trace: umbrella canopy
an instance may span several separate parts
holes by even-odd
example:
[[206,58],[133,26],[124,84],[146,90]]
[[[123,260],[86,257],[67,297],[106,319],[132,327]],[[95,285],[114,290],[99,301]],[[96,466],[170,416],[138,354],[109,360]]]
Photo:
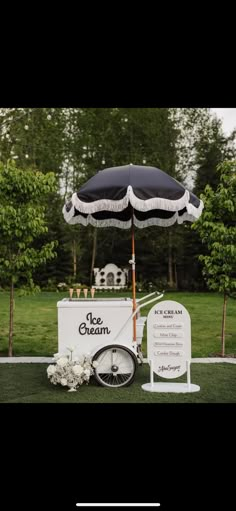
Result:
[[101,170],[85,183],[78,192],[73,194],[70,202],[65,205],[63,209],[64,219],[71,224],[79,223],[86,226],[90,224],[96,227],[105,227],[112,226],[125,229],[130,228],[133,222],[136,227],[141,228],[153,225],[168,226],[186,221],[195,221],[201,214],[203,207],[203,203],[180,183],[158,168],[145,166],[128,165]]
[[[130,165],[108,168],[98,172],[81,187],[79,191],[73,194],[71,199],[63,208],[63,214],[66,221],[70,224],[80,223],[85,226],[90,224],[96,227],[108,227],[112,226],[125,229],[132,228],[132,258],[130,262],[132,266],[133,301],[133,307],[136,311],[135,280],[135,260],[134,227],[143,228],[154,225],[166,227],[171,226],[176,222],[180,224],[186,221],[195,221],[200,217],[203,207],[203,202],[190,192],[180,183],[163,171],[154,167],[134,165]],[[134,340],[136,340],[136,323],[134,317]]]

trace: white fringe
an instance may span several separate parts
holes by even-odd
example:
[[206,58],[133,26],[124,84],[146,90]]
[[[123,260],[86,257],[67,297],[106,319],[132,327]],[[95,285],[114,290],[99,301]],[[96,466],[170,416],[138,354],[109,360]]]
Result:
[[79,212],[87,214],[91,214],[100,211],[105,210],[110,211],[114,211],[118,212],[123,210],[128,207],[129,201],[133,207],[139,211],[148,211],[154,209],[159,209],[169,211],[178,211],[182,209],[187,206],[189,199],[189,192],[190,191],[186,190],[181,198],[177,200],[171,200],[163,198],[152,198],[145,200],[139,199],[135,194],[133,190],[132,186],[128,186],[126,194],[123,199],[117,200],[104,199],[98,200],[88,203],[82,201],[78,198],[77,193],[73,193],[71,200],[74,206]]
[[[173,225],[176,221],[179,225],[186,221],[194,222],[199,218],[205,205],[200,200],[200,204],[198,208],[195,207],[190,203],[186,205],[187,212],[180,216],[178,215],[178,211],[175,212],[172,217],[167,219],[159,218],[152,218],[142,221],[137,219],[134,214],[134,222],[135,226],[142,229],[151,226],[156,226],[167,227]],[[66,206],[64,206],[62,212],[63,210],[63,215],[66,222],[72,225],[76,224],[80,224],[84,226],[88,226],[89,224],[95,227],[115,227],[120,228],[127,229],[131,228],[131,219],[125,222],[121,221],[117,219],[110,219],[98,220],[93,218],[90,214],[85,218],[79,215],[74,216],[75,211],[75,207],[73,205],[68,213],[66,210]],[[152,200],[157,200],[155,199],[149,199]],[[161,209],[160,207],[157,209]]]
[[89,215],[85,218],[79,215],[76,216],[69,219],[68,220],[64,214],[64,217],[67,222],[68,223],[72,225],[79,224],[86,226],[91,225],[95,227],[116,227],[124,229],[128,229],[131,228],[131,220],[124,222],[121,221],[117,219],[109,219],[99,220],[95,219],[90,215]]
[[[115,227],[123,229],[127,229],[131,228],[131,220],[124,222],[117,219],[95,220],[90,214],[85,218],[78,215],[78,216],[72,218],[67,222],[71,225],[79,224],[85,226],[91,225],[98,228]],[[195,218],[191,216],[186,213],[179,218],[177,211],[172,217],[168,219],[164,219],[152,218],[142,221],[138,220],[134,215],[134,223],[136,227],[142,229],[151,226],[168,227],[172,225],[176,222],[180,224],[187,220],[192,222],[196,220]]]
[[140,199],[135,195],[133,191],[132,186],[128,186],[128,191],[130,198],[130,203],[136,210],[141,211],[149,211],[155,209],[159,209],[167,211],[178,211],[182,209],[187,206],[189,199],[190,195],[188,190],[186,190],[182,197],[177,200],[171,200],[163,198],[152,198],[145,200]]
[[188,203],[186,207],[187,211],[188,214],[194,217],[195,220],[199,218],[200,217],[204,207],[204,204],[202,200],[200,200],[200,204],[198,208],[197,208],[190,203]]
[[66,210],[66,205],[64,205],[62,211],[64,218],[67,223],[72,223],[71,220],[72,220],[74,216],[75,210],[74,206],[73,205],[69,211]]
[[200,212],[197,210],[201,207],[197,208],[193,207],[195,211],[192,212],[195,214],[191,214],[185,213],[182,215],[180,217],[177,211],[171,218],[166,219],[156,218],[152,218],[142,221],[138,220],[134,215],[134,223],[136,227],[141,228],[145,228],[150,226],[154,226],[167,227],[172,226],[176,221],[179,225],[180,224],[184,223],[185,221],[194,222],[200,217],[202,209],[203,209],[203,202],[202,204],[202,208]]
[[111,211],[119,212],[124,210],[128,206],[129,202],[129,193],[126,194],[123,199],[117,200],[103,199],[87,203],[84,202],[79,199],[76,193],[74,193],[71,200],[73,204],[80,213],[90,214],[104,210]]
[[158,218],[152,218],[142,221],[138,220],[134,214],[134,222],[135,226],[142,229],[147,227],[152,226],[168,227],[172,225],[176,222],[178,217],[178,213],[174,213],[174,215],[170,218],[166,219]]
[[195,216],[187,214],[189,213],[184,213],[184,214],[180,216],[179,215],[177,220],[178,224],[181,224],[185,222],[186,221],[193,222],[197,221],[198,217],[197,219]]
[[132,224],[131,220],[126,221],[124,222],[117,219],[99,220],[95,220],[92,216],[90,224],[96,227],[115,227],[125,229],[130,229]]

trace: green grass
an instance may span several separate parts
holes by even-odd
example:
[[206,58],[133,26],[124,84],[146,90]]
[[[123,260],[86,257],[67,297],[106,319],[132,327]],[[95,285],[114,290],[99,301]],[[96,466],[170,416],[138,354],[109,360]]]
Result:
[[[46,372],[47,365],[43,364],[0,364],[0,403],[7,403],[126,403],[236,403],[236,364],[231,364],[223,363],[221,364],[192,364],[191,371],[191,377],[192,383],[200,385],[200,391],[192,394],[163,394],[146,392],[141,388],[141,384],[149,382],[149,366],[146,364],[138,368],[134,383],[129,387],[118,389],[111,389],[98,386],[96,382],[91,379],[89,385],[82,385],[78,391],[70,394],[64,387],[52,385],[48,380]],[[186,382],[186,375],[178,379],[179,382],[183,381]],[[158,381],[164,381],[160,378],[154,378]]]
[[[57,310],[56,303],[66,295],[59,293],[43,292],[34,296],[16,297],[15,301],[14,322],[14,356],[49,356],[58,351],[57,342]],[[207,293],[173,293],[167,292],[163,298],[167,300],[174,300],[183,304],[190,313],[192,332],[192,357],[206,357],[213,353],[220,352],[221,346],[220,340],[223,298],[219,294]],[[9,292],[0,292],[0,356],[6,356],[8,347],[9,305]],[[229,299],[227,309],[226,332],[226,354],[236,354],[236,300]],[[102,293],[101,297],[124,296],[132,296],[123,292],[120,294]],[[145,328],[143,344],[143,351],[146,355],[146,328]],[[152,304],[142,310],[142,315],[147,315],[149,309],[154,305]],[[139,298],[144,294],[138,294]]]

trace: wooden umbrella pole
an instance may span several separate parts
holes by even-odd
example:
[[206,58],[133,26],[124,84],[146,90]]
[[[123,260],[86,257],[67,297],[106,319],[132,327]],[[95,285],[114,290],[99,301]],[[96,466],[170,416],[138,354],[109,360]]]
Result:
[[[135,312],[136,308],[136,283],[135,264],[135,247],[134,228],[134,215],[132,212],[132,290],[133,308],[133,312]],[[133,319],[133,341],[136,341],[136,314]]]

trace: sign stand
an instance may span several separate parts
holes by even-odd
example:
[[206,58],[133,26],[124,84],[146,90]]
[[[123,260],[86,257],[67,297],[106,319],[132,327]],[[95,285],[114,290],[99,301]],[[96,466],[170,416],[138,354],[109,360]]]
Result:
[[154,372],[152,368],[153,364],[152,360],[150,360],[150,383],[143,384],[142,387],[143,390],[151,392],[155,392],[176,393],[189,393],[196,392],[200,390],[200,386],[191,383],[190,372],[190,366],[191,362],[187,360],[186,366],[187,364],[187,383],[178,383],[154,382]]
[[186,361],[187,367],[187,378],[188,388],[190,392],[191,384],[190,368],[190,363],[192,363],[188,360]]
[[[179,303],[172,301],[164,301],[157,304],[151,309],[148,316],[147,342],[149,365],[150,363],[150,382],[141,386],[143,390],[151,392],[188,393],[196,392],[200,390],[199,386],[191,383],[190,367],[191,363],[191,339],[190,316],[186,309]],[[154,382],[154,373],[164,378],[176,378],[187,372],[187,383],[165,382]]]

